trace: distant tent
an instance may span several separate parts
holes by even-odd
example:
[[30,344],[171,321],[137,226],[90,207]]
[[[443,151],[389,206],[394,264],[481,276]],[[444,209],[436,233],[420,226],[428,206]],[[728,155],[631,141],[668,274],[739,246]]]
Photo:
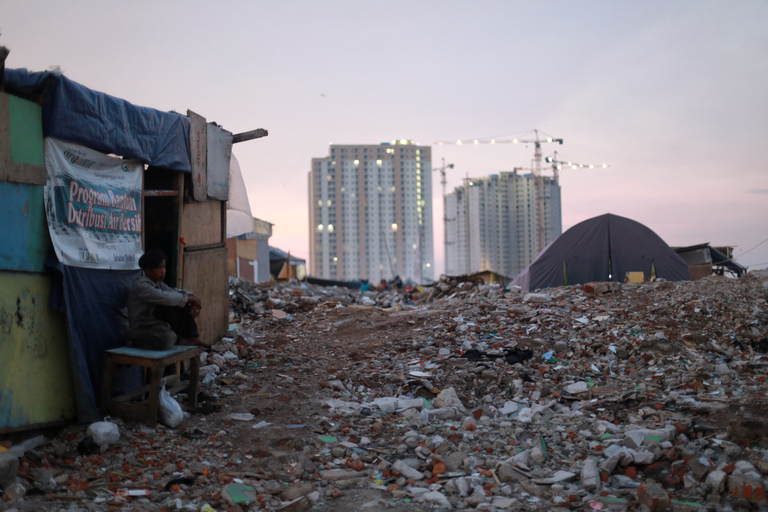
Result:
[[671,281],[689,280],[688,264],[649,228],[633,220],[611,214],[605,214],[584,221],[569,229],[547,247],[512,283],[528,290],[585,283],[593,281],[604,282],[608,281],[623,282],[627,272],[643,272],[645,279],[662,278]]

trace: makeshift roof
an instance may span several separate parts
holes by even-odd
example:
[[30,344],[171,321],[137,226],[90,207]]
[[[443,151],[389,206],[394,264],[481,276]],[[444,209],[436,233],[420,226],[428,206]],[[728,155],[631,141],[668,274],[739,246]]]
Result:
[[267,239],[271,237],[273,224],[254,217],[252,218],[253,228],[251,232],[245,233],[237,236],[237,240],[262,239]]
[[179,171],[191,172],[189,139],[190,121],[186,116],[134,105],[122,99],[92,90],[69,79],[60,73],[50,72],[31,72],[25,69],[4,69],[4,90],[9,93],[36,99],[42,103],[43,135],[65,139],[104,153],[118,155],[151,165]]
[[692,246],[682,247],[674,247],[672,248],[676,253],[681,254],[687,253],[695,251],[708,249],[712,266],[729,270],[738,277],[740,277],[747,272],[747,268],[739,264],[717,249],[713,247],[708,243],[703,243]]
[[[289,253],[283,251],[278,248],[270,246],[269,248],[270,256],[270,260],[283,260],[288,259]],[[306,260],[292,255],[290,257],[291,263],[306,263]]]

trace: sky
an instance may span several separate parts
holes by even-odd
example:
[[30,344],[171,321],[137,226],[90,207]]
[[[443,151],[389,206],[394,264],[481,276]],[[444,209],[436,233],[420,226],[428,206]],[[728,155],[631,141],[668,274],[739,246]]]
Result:
[[[544,157],[557,150],[559,160],[610,165],[607,169],[561,171],[563,230],[604,212],[628,217],[648,226],[673,247],[706,243],[735,246],[736,260],[752,269],[768,268],[768,172],[760,149],[768,136],[768,1],[650,0],[641,2],[581,1],[325,0],[262,1],[140,0],[109,2],[91,0],[0,0],[0,44],[11,50],[5,67],[42,71],[57,65],[66,76],[92,89],[164,111],[194,111],[236,133],[264,127],[270,136],[233,146],[245,178],[253,216],[274,223],[270,244],[308,258],[308,175],[312,158],[328,156],[330,144],[373,144],[403,138],[433,147],[433,168],[452,162],[447,178],[449,193],[467,176],[478,177],[532,165],[533,144],[435,145],[440,140],[533,137],[536,128],[542,137],[564,138],[564,145],[543,144]],[[435,269],[443,270],[442,189],[437,171],[433,177]]]

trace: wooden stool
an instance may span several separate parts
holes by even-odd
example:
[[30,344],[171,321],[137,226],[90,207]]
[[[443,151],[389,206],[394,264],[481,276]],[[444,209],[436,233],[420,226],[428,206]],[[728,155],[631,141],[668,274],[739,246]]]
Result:
[[[171,394],[187,389],[189,406],[197,406],[197,398],[200,348],[191,346],[175,346],[168,350],[160,351],[139,349],[131,347],[124,347],[105,351],[104,377],[102,385],[100,406],[103,412],[127,418],[143,420],[146,425],[154,427],[157,422],[162,373],[167,366],[185,361],[190,361],[189,382],[178,382],[178,377],[174,375],[166,379],[167,390]],[[114,398],[111,396],[114,370],[117,365],[132,365],[147,368],[149,373],[149,384]],[[128,402],[147,393],[147,399],[137,403]]]

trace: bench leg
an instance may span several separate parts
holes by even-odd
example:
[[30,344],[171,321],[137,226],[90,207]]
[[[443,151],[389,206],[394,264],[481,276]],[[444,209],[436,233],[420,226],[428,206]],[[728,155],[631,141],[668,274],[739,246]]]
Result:
[[197,407],[199,376],[199,363],[200,359],[197,353],[190,361],[189,381],[188,388],[188,404],[192,407]]
[[145,421],[146,425],[153,428],[156,426],[158,419],[159,399],[161,376],[164,367],[153,366],[149,368],[150,376],[147,410]]

